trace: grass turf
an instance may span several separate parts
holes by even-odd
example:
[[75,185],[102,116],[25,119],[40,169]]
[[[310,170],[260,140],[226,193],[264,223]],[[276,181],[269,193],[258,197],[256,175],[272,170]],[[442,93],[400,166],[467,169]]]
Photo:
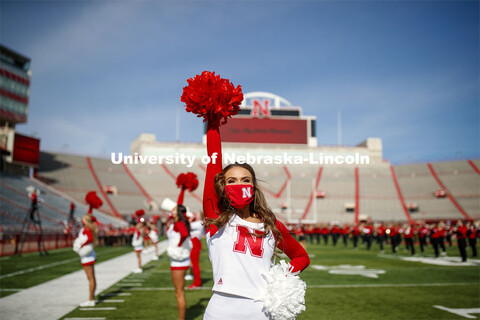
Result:
[[[375,245],[369,252],[364,248],[355,251],[351,248],[336,247],[312,244],[307,247],[308,251],[311,256],[311,266],[300,275],[307,284],[306,309],[297,319],[465,319],[452,313],[437,309],[433,305],[439,305],[451,308],[480,308],[480,266],[440,266],[414,262],[402,261],[400,257],[409,255],[402,248],[395,256],[388,253],[380,256]],[[81,317],[104,317],[108,319],[177,319],[177,307],[170,277],[168,258],[164,255],[157,261],[153,261],[146,266],[142,274],[131,274],[125,280],[137,280],[142,285],[134,285],[121,281],[103,292],[109,297],[97,296],[101,300],[95,308],[113,307],[117,310],[89,310],[83,311],[78,308],[65,316],[66,318]],[[187,307],[187,319],[202,319],[203,313],[211,296],[212,274],[205,243],[203,243],[201,262],[203,285],[201,290],[186,291]],[[357,275],[332,274],[325,270],[316,270],[313,265],[329,266],[348,265],[355,266],[363,266],[367,269],[376,269],[386,271],[377,278],[364,277]],[[448,256],[458,256],[458,248],[447,248]],[[434,256],[429,247],[426,256]],[[124,300],[124,302],[106,302],[112,300]]]
[[[0,298],[14,293],[20,290],[15,289],[24,289],[59,277],[82,269],[79,257],[70,247],[65,249],[55,250],[48,251],[48,255],[41,256],[37,253],[28,253],[21,256],[8,256],[0,258]],[[95,251],[97,255],[97,262],[102,262],[132,251],[131,247],[96,247]],[[12,275],[19,272],[20,274]]]

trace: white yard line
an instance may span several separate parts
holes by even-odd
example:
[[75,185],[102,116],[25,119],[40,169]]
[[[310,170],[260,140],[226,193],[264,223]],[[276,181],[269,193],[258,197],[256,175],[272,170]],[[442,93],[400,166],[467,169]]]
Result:
[[110,293],[101,295],[100,297],[107,297],[124,296],[131,296],[131,293],[125,293],[121,292],[119,293]]
[[97,308],[94,307],[90,308],[79,308],[79,310],[84,311],[110,311],[118,309],[115,307],[103,307]]

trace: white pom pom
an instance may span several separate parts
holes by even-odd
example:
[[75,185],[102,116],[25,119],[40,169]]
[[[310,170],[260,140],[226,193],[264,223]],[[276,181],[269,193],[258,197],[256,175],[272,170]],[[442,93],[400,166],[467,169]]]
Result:
[[80,257],[85,257],[90,254],[93,250],[93,245],[91,244],[87,244],[79,249],[78,253]]
[[82,239],[77,237],[74,241],[73,244],[73,251],[77,253],[79,252],[81,247],[82,241]]
[[266,276],[267,284],[266,295],[264,301],[264,310],[269,314],[272,319],[279,320],[295,319],[301,312],[305,310],[305,299],[306,283],[299,278],[298,276],[294,275],[289,271],[290,265],[282,260],[280,263],[272,267]]
[[192,249],[191,241],[188,239],[184,241],[184,242],[181,247],[175,246],[169,246],[167,249],[167,255],[172,259],[177,261],[181,261],[186,259],[186,258],[190,257],[191,247]]

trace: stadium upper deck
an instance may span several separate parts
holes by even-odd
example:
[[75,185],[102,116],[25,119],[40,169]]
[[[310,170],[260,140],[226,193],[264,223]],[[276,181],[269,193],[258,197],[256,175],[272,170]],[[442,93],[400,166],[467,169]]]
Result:
[[[393,221],[480,218],[480,174],[476,171],[480,165],[480,160],[474,160],[392,166],[386,163],[359,166],[351,165],[275,165],[253,164],[269,204],[280,218],[292,222],[326,222],[353,223],[358,220],[367,219],[378,221]],[[41,164],[38,175],[52,186],[82,202],[87,190],[96,190],[104,201],[103,211],[112,215],[116,212],[123,217],[129,217],[136,209],[143,208],[150,214],[158,214],[160,203],[166,198],[176,199],[178,192],[175,182],[176,176],[183,172],[195,172],[199,177],[200,184],[196,192],[185,194],[185,203],[194,211],[201,210],[201,202],[205,167],[198,158],[190,169],[183,164],[134,164],[128,165],[114,164],[108,159],[92,159],[85,157],[60,154],[42,153]],[[445,194],[436,195],[435,191],[445,190]],[[112,206],[107,205],[107,197]]]

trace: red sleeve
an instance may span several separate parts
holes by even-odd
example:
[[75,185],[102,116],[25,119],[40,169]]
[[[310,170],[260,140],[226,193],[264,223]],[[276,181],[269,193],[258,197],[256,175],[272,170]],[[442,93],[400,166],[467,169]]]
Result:
[[184,241],[188,238],[189,234],[187,229],[184,223],[179,221],[174,224],[174,231],[180,233],[181,238],[179,242],[178,247],[180,247]]
[[[204,213],[206,218],[214,219],[218,218],[218,206],[217,208],[218,198],[216,192],[215,193],[214,180],[215,176],[222,171],[222,159],[221,140],[220,133],[218,128],[213,128],[208,124],[207,133],[207,153],[211,160],[207,167],[204,187],[203,206]],[[218,230],[215,226],[210,226],[207,231],[212,235]],[[212,163],[212,156],[216,153],[215,163]]]
[[292,267],[291,272],[295,273],[303,271],[310,263],[310,260],[308,255],[304,248],[291,236],[288,230],[284,225],[277,219],[276,224],[277,229],[280,231],[282,238],[277,247],[281,250],[291,259],[290,264]]
[[181,188],[181,190],[177,200],[177,204],[179,205],[183,205],[184,197],[185,189],[183,188]]
[[84,233],[87,237],[87,241],[83,244],[82,244],[81,248],[82,247],[88,244],[93,242],[93,235],[90,229],[89,228],[85,228],[83,231],[83,235]]

